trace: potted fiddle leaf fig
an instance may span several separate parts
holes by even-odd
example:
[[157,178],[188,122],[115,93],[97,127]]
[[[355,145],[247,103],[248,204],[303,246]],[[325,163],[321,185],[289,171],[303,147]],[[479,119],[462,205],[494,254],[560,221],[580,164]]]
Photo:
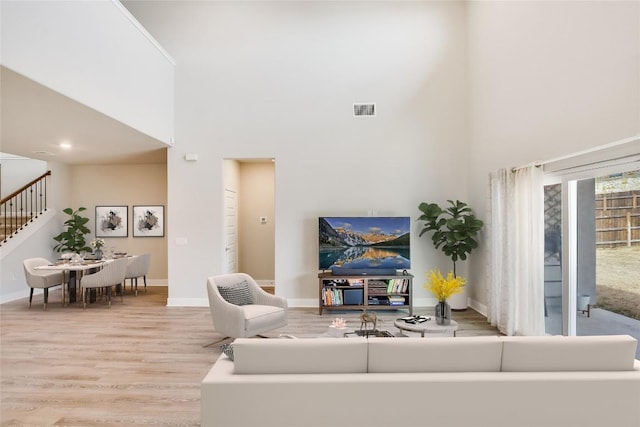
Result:
[[90,219],[79,214],[87,209],[82,206],[75,211],[71,208],[67,208],[62,211],[70,217],[63,223],[67,229],[53,238],[57,243],[54,248],[55,251],[63,253],[64,252],[72,252],[79,254],[82,252],[91,252],[92,248],[88,246],[85,239],[85,235],[90,233],[90,229],[85,226]]
[[441,249],[446,256],[450,257],[453,263],[453,275],[456,276],[456,261],[461,260],[466,260],[468,255],[478,246],[477,235],[483,226],[483,222],[475,217],[471,208],[465,202],[448,200],[450,206],[443,208],[435,203],[421,203],[418,208],[423,214],[417,219],[425,222],[424,226],[419,235],[420,236],[427,232],[433,232],[431,237],[435,248]]

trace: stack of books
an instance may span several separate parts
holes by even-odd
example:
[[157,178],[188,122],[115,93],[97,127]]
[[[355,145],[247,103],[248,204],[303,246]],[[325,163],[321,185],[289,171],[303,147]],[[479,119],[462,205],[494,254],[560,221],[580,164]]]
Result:
[[370,280],[368,283],[368,294],[371,295],[387,295],[387,288],[388,286],[386,282],[381,280]]
[[396,295],[388,295],[389,305],[405,305],[405,297]]

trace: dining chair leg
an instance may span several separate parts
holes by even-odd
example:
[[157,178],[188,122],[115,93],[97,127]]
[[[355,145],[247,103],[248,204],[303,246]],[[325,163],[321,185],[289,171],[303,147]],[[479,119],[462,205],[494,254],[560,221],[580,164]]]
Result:
[[86,300],[87,293],[85,289],[86,288],[81,288],[81,297],[83,304],[83,309],[86,310],[87,303]]
[[44,288],[44,311],[48,310],[47,309],[48,299],[48,288]]
[[108,301],[108,307],[111,308],[111,295],[112,291],[111,286],[110,286],[106,288],[106,293]]
[[[63,306],[66,306],[67,304],[65,292],[65,272],[63,269],[62,274],[62,279],[63,277],[62,284],[62,298]],[[68,287],[68,282],[66,282],[66,283]]]
[[139,295],[138,294],[138,279],[137,277],[135,278],[130,279],[132,280],[132,287],[134,282],[135,282],[135,296]]
[[33,295],[34,289],[35,288],[31,288],[30,291],[29,304],[29,308],[31,308]]
[[147,286],[146,275],[143,276],[143,277],[145,292],[147,291]]

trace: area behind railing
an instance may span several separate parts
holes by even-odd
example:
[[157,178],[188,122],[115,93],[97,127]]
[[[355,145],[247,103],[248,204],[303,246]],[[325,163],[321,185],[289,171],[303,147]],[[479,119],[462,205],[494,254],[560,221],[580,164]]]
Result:
[[47,210],[47,177],[51,175],[51,171],[47,171],[46,173],[28,183],[16,191],[0,201],[0,246],[7,243],[11,238],[25,228],[31,222],[40,215]]

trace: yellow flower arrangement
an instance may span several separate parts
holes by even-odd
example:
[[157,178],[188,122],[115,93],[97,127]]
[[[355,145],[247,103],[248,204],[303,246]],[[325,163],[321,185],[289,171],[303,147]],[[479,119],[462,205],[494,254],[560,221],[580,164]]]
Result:
[[458,276],[454,276],[453,272],[449,272],[445,279],[438,269],[434,269],[428,273],[429,281],[423,286],[433,293],[439,301],[443,302],[447,300],[451,295],[462,292],[462,287],[466,284],[466,280],[462,277]]

